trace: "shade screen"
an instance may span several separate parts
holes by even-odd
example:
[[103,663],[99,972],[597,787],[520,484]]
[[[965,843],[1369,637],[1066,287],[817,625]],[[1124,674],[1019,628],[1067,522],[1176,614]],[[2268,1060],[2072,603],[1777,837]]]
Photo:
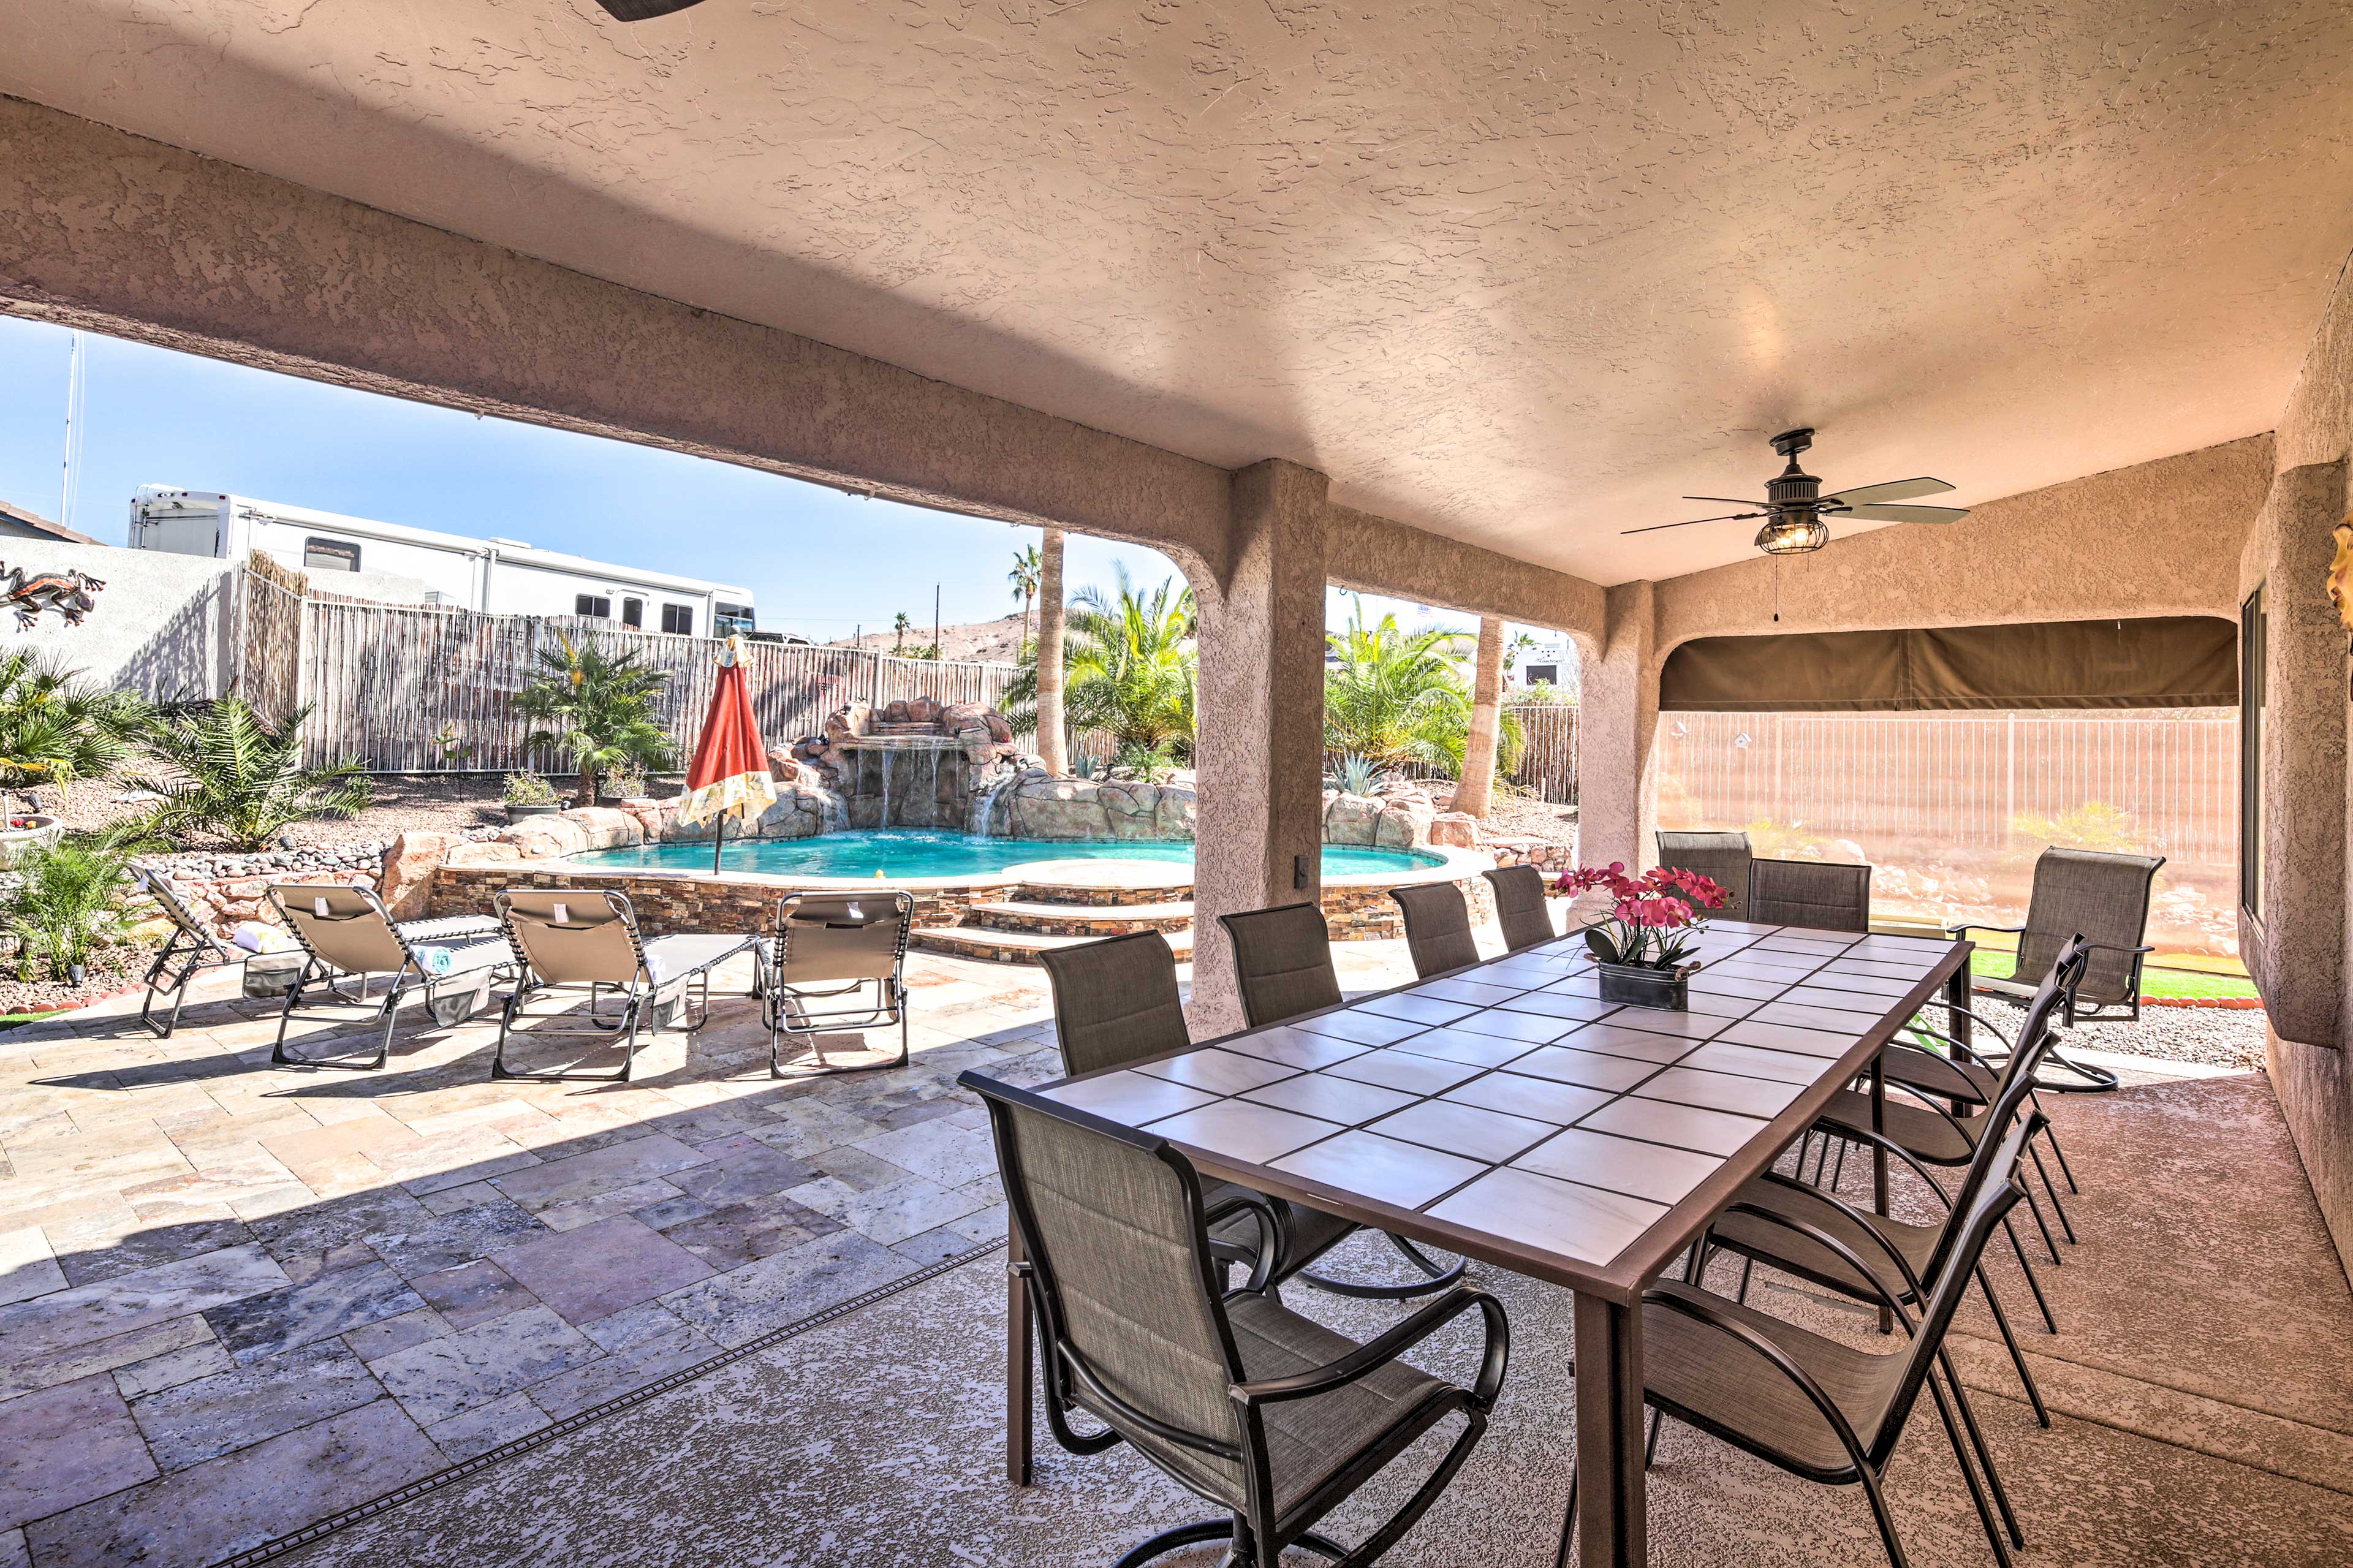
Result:
[[2238,700],[2236,627],[2231,621],[2211,616],[2172,616],[1942,628],[1705,638],[1681,645],[1670,654],[1662,672],[1661,709],[1672,711],[1831,711],[2231,706]]

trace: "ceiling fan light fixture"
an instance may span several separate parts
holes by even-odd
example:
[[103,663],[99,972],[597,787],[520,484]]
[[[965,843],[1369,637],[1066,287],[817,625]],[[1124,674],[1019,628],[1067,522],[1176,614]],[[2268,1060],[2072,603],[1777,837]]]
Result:
[[1776,555],[1803,554],[1819,550],[1829,542],[1828,526],[1815,517],[1801,514],[1777,518],[1767,521],[1759,531],[1754,542],[1756,548],[1767,554]]

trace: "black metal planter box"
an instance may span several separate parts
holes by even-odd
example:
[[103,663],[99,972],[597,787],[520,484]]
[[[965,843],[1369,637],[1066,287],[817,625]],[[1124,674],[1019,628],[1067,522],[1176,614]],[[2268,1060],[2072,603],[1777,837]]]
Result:
[[1604,963],[1599,964],[1600,994],[1603,1001],[1646,1007],[1680,1011],[1687,1010],[1690,977],[1699,965],[1686,964],[1669,970]]

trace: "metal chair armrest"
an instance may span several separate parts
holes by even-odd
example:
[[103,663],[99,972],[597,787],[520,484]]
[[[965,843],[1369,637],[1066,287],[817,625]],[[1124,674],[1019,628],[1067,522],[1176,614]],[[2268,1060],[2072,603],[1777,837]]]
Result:
[[1267,1200],[1251,1194],[1235,1194],[1212,1206],[1204,1214],[1204,1228],[1214,1226],[1234,1214],[1247,1210],[1257,1219],[1262,1241],[1251,1272],[1242,1286],[1226,1293],[1227,1300],[1240,1294],[1257,1294],[1264,1291],[1278,1259],[1289,1254],[1288,1230],[1279,1211]]
[[2104,950],[2145,956],[2158,950],[2152,945],[2129,946],[2086,941],[2080,945],[2086,950]]
[[1817,1127],[1830,1134],[1879,1149],[1900,1160],[1935,1192],[1949,1213],[1951,1201],[1926,1165],[1900,1144],[1875,1131],[1853,1128],[1841,1123],[1818,1122]]
[[[1810,1196],[1828,1203],[1860,1226],[1895,1266],[1905,1285],[1925,1307],[1927,1299],[1920,1279],[1898,1249],[1873,1222],[1873,1218],[1828,1190],[1810,1185],[1768,1171],[1764,1178],[1778,1184],[1805,1191]],[[1775,1215],[1760,1215],[1821,1243],[1831,1240],[1825,1234],[1789,1216]],[[1860,1268],[1881,1296],[1882,1302],[1896,1311],[1901,1310],[1883,1284],[1866,1268]],[[1860,1267],[1860,1258],[1841,1246],[1836,1249],[1849,1265]],[[1743,1212],[1760,1213],[1754,1205],[1744,1204],[1732,1205]]]
[[2013,926],[2001,926],[1975,922],[1960,922],[1947,925],[1944,928],[1946,935],[1957,938],[1969,931],[1975,931],[2011,934],[2023,934],[2027,929],[2024,925]]
[[1471,1394],[1480,1411],[1490,1409],[1501,1385],[1508,1358],[1510,1325],[1500,1302],[1489,1294],[1468,1286],[1458,1286],[1386,1332],[1334,1363],[1299,1374],[1234,1385],[1235,1398],[1248,1405],[1274,1404],[1314,1395],[1358,1380],[1391,1362],[1456,1317],[1475,1307],[1484,1319],[1485,1343],[1481,1370]]

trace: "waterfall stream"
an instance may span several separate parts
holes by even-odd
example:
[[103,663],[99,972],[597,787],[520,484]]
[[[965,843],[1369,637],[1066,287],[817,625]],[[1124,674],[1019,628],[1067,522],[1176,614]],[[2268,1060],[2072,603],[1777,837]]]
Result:
[[990,835],[995,804],[1007,787],[1018,778],[1018,771],[1008,770],[975,797],[976,806],[966,830],[973,836],[986,840]]
[[886,747],[880,750],[881,779],[881,804],[878,827],[886,828],[890,826],[892,761],[896,752],[892,749]]

